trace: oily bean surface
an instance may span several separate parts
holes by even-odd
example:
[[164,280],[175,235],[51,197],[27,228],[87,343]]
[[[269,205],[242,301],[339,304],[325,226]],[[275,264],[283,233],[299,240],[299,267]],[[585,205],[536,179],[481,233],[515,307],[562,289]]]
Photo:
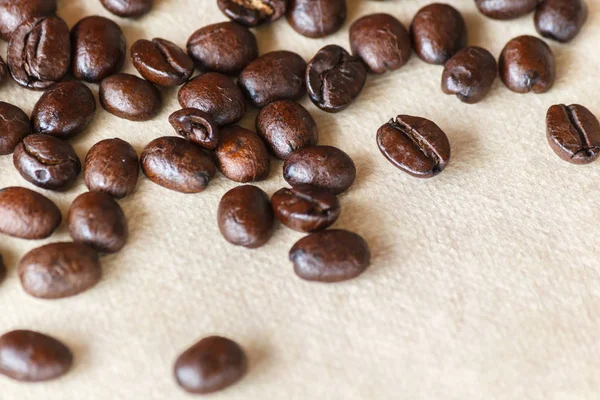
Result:
[[178,134],[198,145],[208,150],[214,150],[218,144],[220,135],[218,127],[211,115],[203,111],[193,108],[185,108],[175,112],[169,116],[169,122]]
[[547,129],[547,139],[553,151],[562,159],[574,164],[587,164],[596,160],[600,154],[600,122],[586,107],[576,104],[568,106],[561,104],[551,106],[548,111],[546,119]]
[[153,0],[101,0],[102,5],[109,11],[114,14],[121,17],[129,18],[133,18],[141,16],[149,12],[153,5]]
[[463,102],[471,104],[479,102],[488,94],[497,75],[498,68],[495,57],[488,50],[478,47],[467,47],[456,54],[446,62],[442,76],[442,88],[443,92],[450,95],[454,94]]
[[19,108],[11,104],[4,102],[0,102],[0,155],[7,155],[12,153],[17,145],[22,141],[24,137],[31,133],[31,124],[27,114]]
[[321,38],[332,34],[339,30],[346,20],[347,10],[346,0],[289,0],[287,15],[287,19],[292,28],[301,35],[311,38]]
[[216,0],[220,9],[227,17],[236,22],[247,27],[254,27],[275,21],[285,15],[287,8],[287,0]]
[[492,19],[505,20],[514,19],[527,14],[534,10],[540,1],[541,0],[475,0],[477,7],[481,13]]
[[584,0],[545,0],[536,8],[535,19],[536,29],[541,36],[563,43],[571,41],[580,31],[587,20],[589,11],[587,6]]
[[56,12],[57,6],[57,0],[5,0],[0,2],[0,39],[9,41],[13,32],[21,23],[34,17],[40,17],[52,15]]
[[307,185],[301,185],[290,189],[286,188],[281,189],[272,196],[272,203],[275,215],[283,224],[292,229],[302,232],[313,232],[325,229],[335,223],[341,212],[341,207],[336,195],[326,190]]
[[262,140],[256,133],[236,125],[224,127],[221,131],[221,137],[218,145],[215,151],[218,167],[222,174],[232,181],[243,183],[258,181],[266,179],[270,172],[270,159],[267,148]]
[[117,117],[133,121],[144,121],[152,119],[158,112],[162,104],[161,95],[157,88],[153,84],[148,81],[126,73],[120,73],[111,76],[103,80],[100,85],[99,97],[103,108]]
[[152,41],[141,39],[135,42],[131,48],[131,56],[133,64],[142,77],[155,84],[162,86],[177,86],[183,84],[190,78],[194,71],[194,62],[183,50],[173,43],[164,39],[158,38],[154,38]]
[[26,239],[43,239],[49,237],[59,225],[61,221],[61,213],[55,204],[44,196],[38,193],[22,187],[9,187],[0,190],[0,233],[19,238]]

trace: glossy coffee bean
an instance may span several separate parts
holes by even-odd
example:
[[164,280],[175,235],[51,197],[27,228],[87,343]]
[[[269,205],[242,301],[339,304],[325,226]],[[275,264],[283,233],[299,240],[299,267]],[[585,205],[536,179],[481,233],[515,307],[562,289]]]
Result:
[[501,20],[507,20],[517,18],[532,12],[541,0],[474,0],[480,12],[490,18]]
[[331,191],[332,193],[339,194],[347,190],[354,182],[356,175],[356,168],[354,163],[350,157],[340,149],[330,146],[316,146],[302,148],[291,154],[285,162],[283,168],[283,175],[285,180],[292,186],[296,186],[306,184]]
[[13,32],[21,23],[34,17],[40,17],[52,15],[57,11],[57,0],[5,0],[0,2],[0,37],[2,40],[9,41]]
[[82,19],[71,29],[72,57],[72,73],[76,79],[91,82],[100,82],[105,78],[120,71],[124,63],[126,51],[126,41],[122,30],[116,23],[109,19],[99,16],[90,16]]
[[192,108],[185,108],[175,112],[169,116],[169,122],[178,134],[207,150],[214,150],[219,142],[219,129],[210,114],[200,110]]
[[222,174],[232,181],[244,183],[258,181],[266,179],[270,171],[270,159],[267,148],[264,143],[256,133],[236,125],[224,127],[221,131],[221,137],[218,145],[215,151],[218,167]]
[[287,15],[287,19],[292,28],[301,35],[311,38],[319,38],[327,36],[334,33],[339,30],[345,21],[347,12],[346,0],[289,0]]
[[21,142],[24,137],[31,133],[31,125],[28,116],[19,108],[11,104],[3,102],[0,102],[0,155],[7,155],[12,153],[17,145]]
[[313,232],[325,229],[333,224],[339,216],[341,211],[341,207],[336,195],[326,190],[317,188],[309,185],[300,185],[291,189],[285,188],[281,189],[274,194],[271,199],[275,215],[282,223],[292,229],[302,232]]
[[235,342],[224,337],[213,336],[204,338],[181,354],[177,359],[174,366],[174,374],[177,382],[185,391],[196,394],[206,394],[224,389],[240,380],[246,372],[248,363],[244,350]]
[[535,23],[537,31],[541,36],[564,43],[571,41],[580,31],[588,17],[588,8],[584,0],[544,0],[538,7],[535,14]]
[[153,182],[168,189],[184,193],[198,193],[205,190],[216,172],[214,164],[209,155],[198,146],[182,138],[176,137],[162,137],[154,140],[147,145],[140,158],[143,172]]
[[6,278],[7,272],[3,259],[2,255],[0,253],[0,284]]
[[8,50],[8,65],[13,79],[20,85],[29,89],[44,90],[62,79],[68,70],[71,62],[69,29],[65,21],[55,16],[28,19],[20,25],[13,33],[10,40]]
[[136,151],[130,144],[118,138],[101,140],[91,147],[85,159],[84,172],[84,182],[90,191],[99,191],[119,199],[131,194],[134,190],[138,181],[139,169],[139,163]]
[[574,164],[587,164],[596,160],[600,154],[600,123],[596,117],[585,107],[577,104],[568,106],[562,104],[551,106],[548,111],[546,119],[547,131],[547,139],[553,151],[562,159]]
[[126,73],[121,73],[110,76],[101,82],[99,94],[100,102],[104,109],[117,117],[133,121],[144,121],[152,119],[158,112],[162,104],[161,95],[157,88],[153,84],[148,81]]
[[230,19],[242,25],[249,27],[253,27],[272,22],[279,19],[286,13],[287,5],[287,0],[216,0],[221,11]]
[[131,56],[133,64],[142,77],[155,84],[162,86],[177,86],[183,84],[190,78],[194,71],[194,63],[183,50],[173,43],[164,39],[156,38],[151,41],[142,39],[135,42],[131,48]]
[[365,240],[357,234],[344,230],[327,230],[311,234],[300,240],[290,249],[289,259],[293,262],[295,273],[304,280],[330,283],[345,281],[357,277],[367,269],[370,263],[370,250]]
[[479,102],[488,94],[497,75],[498,68],[495,57],[488,50],[478,47],[467,47],[456,54],[445,64],[443,73],[441,86],[444,93],[451,95],[455,95],[463,102],[471,104]]
[[0,374],[15,380],[25,382],[40,382],[55,379],[67,373],[73,364],[73,356],[69,348],[55,338],[37,332],[25,330],[14,330],[0,336]]
[[500,56],[499,65],[500,76],[505,85],[511,90],[518,93],[527,93],[531,91],[535,93],[543,93],[548,91],[553,86],[556,76],[556,62],[553,53],[546,43],[536,37],[530,36],[520,36],[509,41],[503,50]]
[[43,239],[49,237],[59,225],[61,221],[61,213],[55,204],[44,196],[38,193],[22,187],[9,187],[0,190],[0,233],[19,238],[26,239]]
[[150,11],[153,5],[153,0],[101,0],[102,5],[109,11],[114,14],[121,17],[130,18],[138,17],[147,13]]
[[33,184],[39,187],[50,190],[59,190],[68,188],[74,181],[81,171],[81,163],[72,146],[67,142],[49,135],[39,134],[33,134],[27,136],[16,148],[13,155],[13,161],[14,165],[24,179]]
[[243,94],[233,81],[228,77],[218,73],[206,73],[195,78],[183,85],[179,91],[178,98],[180,105],[184,108],[195,108],[205,112],[211,115],[218,126],[230,125],[236,123],[245,115],[246,109],[246,105]]
[[266,243],[272,235],[274,230],[274,215],[270,200],[267,194],[259,188],[251,185],[243,185],[230,190],[222,197],[218,209],[218,225],[221,233],[226,240],[232,244],[252,249],[260,247]]

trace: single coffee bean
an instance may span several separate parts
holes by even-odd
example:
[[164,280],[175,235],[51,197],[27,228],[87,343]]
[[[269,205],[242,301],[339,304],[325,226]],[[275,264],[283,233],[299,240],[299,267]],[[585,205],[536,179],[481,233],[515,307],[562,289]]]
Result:
[[13,33],[10,40],[8,50],[8,65],[13,79],[20,85],[29,89],[44,90],[62,79],[68,70],[71,62],[69,29],[65,21],[55,16],[29,19],[22,23]]
[[89,16],[79,21],[71,30],[72,56],[72,73],[76,79],[91,82],[100,82],[105,78],[120,71],[124,63],[126,51],[126,44],[125,37],[119,25],[109,19],[99,16]]
[[361,275],[369,266],[371,257],[368,245],[362,237],[354,233],[344,230],[327,230],[311,234],[298,241],[290,250],[289,259],[293,262],[295,273],[304,280],[331,283],[349,280]]
[[3,102],[0,102],[0,155],[7,155],[12,153],[17,145],[21,142],[24,137],[31,133],[31,124],[27,115],[19,108],[11,104]]
[[587,164],[596,160],[600,154],[600,123],[596,117],[585,107],[577,104],[568,106],[562,104],[551,106],[548,111],[546,119],[547,129],[547,139],[553,151],[562,159],[574,164]]
[[177,382],[185,391],[196,394],[205,394],[218,391],[232,385],[241,379],[247,370],[247,358],[243,349],[235,342],[224,337],[212,336],[203,339],[188,349],[177,358],[174,367],[174,374]]
[[155,84],[162,86],[177,86],[183,84],[190,78],[194,71],[194,62],[183,50],[173,43],[164,39],[155,38],[151,41],[142,39],[135,42],[131,48],[131,56],[133,64],[142,77]]
[[444,93],[451,95],[455,95],[463,102],[471,104],[479,102],[488,94],[497,75],[498,68],[495,57],[488,50],[478,47],[467,47],[456,54],[449,60],[445,64],[443,73],[441,86]]
[[350,28],[350,43],[353,54],[361,58],[372,73],[379,74],[399,69],[407,63],[412,53],[410,36],[406,28],[394,17],[388,14],[372,14],[363,17],[354,22]]
[[16,168],[24,179],[33,184],[39,187],[50,190],[59,190],[68,188],[74,181],[81,171],[81,163],[72,146],[65,141],[49,135],[39,134],[33,134],[27,136],[16,148],[13,155],[13,162]]
[[492,19],[505,20],[514,19],[527,14],[534,10],[540,1],[541,0],[475,0],[477,7],[481,13]]
[[55,204],[44,196],[38,193],[22,187],[9,187],[0,190],[0,233],[19,238],[26,239],[43,239],[49,237],[59,225],[61,221],[61,213]]
[[346,0],[289,0],[287,15],[287,19],[292,28],[301,35],[311,38],[321,38],[332,34],[339,30],[345,21],[347,12]]
[[288,158],[293,152],[301,148],[309,146],[315,146],[318,141],[318,128],[314,120],[308,111],[302,105],[291,101],[284,100],[271,103],[262,109],[256,119],[256,128],[258,133],[265,142],[273,154],[278,158],[284,160]]
[[270,200],[267,194],[258,187],[250,185],[243,185],[230,190],[221,199],[218,210],[218,225],[221,233],[226,240],[232,244],[252,249],[260,247],[266,243],[272,235],[274,230],[274,215]]
[[541,36],[564,43],[571,41],[580,31],[588,17],[588,8],[584,0],[544,0],[538,7],[535,14],[535,23],[537,31]]
[[0,374],[15,380],[25,382],[40,382],[55,379],[67,373],[71,368],[73,361],[73,356],[69,348],[55,338],[37,332],[25,330],[14,330],[0,336]]
[[5,0],[0,2],[0,37],[2,40],[9,41],[13,32],[21,23],[34,17],[48,16],[54,14],[57,8],[57,0]]
[[264,143],[256,133],[236,125],[232,125],[222,129],[221,134],[221,138],[215,151],[218,167],[222,174],[232,181],[244,183],[263,180],[267,178],[270,172],[270,160],[267,148]]
[[238,80],[238,84],[244,94],[254,106],[262,108],[269,103],[278,100],[299,100],[305,93],[304,75],[306,67],[306,62],[298,54],[288,51],[275,51],[266,54],[251,62],[241,73]]
[[255,36],[250,30],[245,27],[233,22],[224,22],[206,26],[194,32],[187,41],[187,51],[199,70],[209,72],[218,72],[227,75],[237,75],[252,61],[258,57],[258,44]]
[[119,199],[131,194],[134,190],[138,181],[139,169],[139,163],[136,151],[130,144],[118,138],[102,140],[91,147],[85,159],[84,172],[84,182],[90,191],[100,191]]
[[302,148],[291,154],[285,162],[283,168],[283,174],[284,178],[290,185],[295,186],[306,184],[331,191],[332,193],[339,194],[346,191],[354,182],[356,175],[356,168],[354,163],[350,157],[346,153],[339,149],[331,146],[315,146]]
[[210,114],[194,108],[185,108],[175,112],[169,116],[169,121],[178,134],[191,141],[208,150],[214,150],[219,142],[219,129]]
[[322,110],[332,113],[337,113],[347,108],[360,94],[366,82],[367,72],[365,66],[359,58],[352,56],[344,49],[336,45],[328,45],[320,50],[308,64],[306,71],[306,83],[309,96],[314,104]]
[[8,68],[3,58],[0,55],[0,83],[4,81],[8,73]]
[[176,137],[160,137],[149,143],[144,150],[140,158],[143,172],[153,182],[168,189],[184,193],[198,193],[205,190],[216,172],[214,163],[208,154],[198,146],[182,138]]
[[333,224],[339,216],[341,211],[341,207],[336,195],[326,190],[307,185],[300,185],[291,189],[285,188],[281,189],[274,194],[271,200],[276,217],[285,225],[292,229],[302,232],[312,232],[325,229]]
[[211,115],[217,125],[221,126],[233,124],[237,122],[245,115],[246,109],[246,105],[243,94],[233,81],[228,77],[218,73],[206,73],[195,78],[183,85],[179,91],[178,96],[180,105],[184,108],[195,108],[205,112]]
[[161,106],[162,102],[160,93],[156,87],[148,81],[126,73],[119,73],[106,78],[101,82],[99,94],[100,102],[104,109],[117,117],[133,121],[144,121],[152,119],[158,112]]
[[249,27],[253,27],[272,22],[281,18],[286,13],[287,7],[287,0],[216,0],[221,11],[230,19],[242,25]]
[[149,12],[153,5],[153,0],[101,0],[102,5],[109,11],[114,14],[121,17],[128,18],[133,18],[141,16]]
[[527,93],[531,91],[535,93],[543,93],[548,91],[553,86],[556,76],[556,62],[553,54],[550,48],[544,41],[532,36],[520,36],[509,41],[503,50],[500,56],[499,65],[500,76],[505,85],[511,90],[518,93]]
[[5,279],[7,274],[6,267],[5,267],[2,255],[0,255],[0,284]]

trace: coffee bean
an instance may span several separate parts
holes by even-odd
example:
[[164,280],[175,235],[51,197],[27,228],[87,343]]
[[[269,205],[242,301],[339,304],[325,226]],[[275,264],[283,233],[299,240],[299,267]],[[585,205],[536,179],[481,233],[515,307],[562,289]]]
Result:
[[8,73],[8,68],[3,58],[0,55],[0,83],[4,81]]
[[276,217],[285,225],[292,229],[302,232],[312,232],[325,229],[333,224],[339,216],[341,211],[341,207],[336,195],[326,190],[307,185],[302,185],[289,189],[285,188],[281,189],[274,194],[271,200]]
[[349,280],[358,276],[366,270],[370,263],[370,251],[367,243],[360,235],[344,230],[327,230],[311,234],[300,240],[290,249],[289,258],[293,263],[295,272],[303,280],[331,283]]
[[230,19],[242,25],[249,27],[253,27],[272,22],[279,19],[286,13],[287,5],[287,0],[216,0],[221,11]]
[[580,31],[588,17],[588,8],[584,0],[544,0],[538,7],[535,14],[535,23],[537,31],[541,36],[564,43],[571,41]]
[[339,194],[347,190],[354,182],[356,175],[356,168],[354,163],[350,157],[340,149],[330,146],[316,146],[302,148],[291,154],[285,162],[283,168],[283,174],[284,178],[290,185],[295,186],[306,184],[328,190],[335,194]]
[[133,18],[141,16],[147,13],[151,10],[153,4],[153,0],[101,0],[102,5],[109,11],[114,14],[121,17],[129,18]]
[[292,28],[301,35],[311,38],[321,38],[332,34],[339,30],[345,21],[347,12],[346,0],[289,0],[287,15],[287,19]]
[[219,129],[210,114],[194,108],[185,108],[175,112],[169,116],[169,121],[178,134],[208,150],[214,150],[219,142]]
[[548,111],[546,119],[547,129],[547,139],[553,151],[562,159],[574,164],[587,164],[596,160],[600,154],[600,123],[596,117],[585,107],[577,104],[568,106],[562,104],[551,106]]
[[274,215],[270,200],[267,194],[258,187],[249,185],[243,185],[230,190],[221,199],[218,210],[218,225],[221,233],[228,242],[237,246],[242,246],[251,249],[257,248],[262,246],[269,240],[273,233],[274,229]]
[[252,61],[258,57],[258,45],[255,35],[248,29],[234,22],[224,22],[206,26],[194,32],[188,40],[187,45],[188,54],[195,62],[198,69],[208,72],[210,71],[217,72],[227,75],[237,75]]
[[43,239],[49,237],[59,225],[61,221],[61,213],[54,203],[42,195],[28,189],[20,187],[9,187],[0,190],[0,233],[19,238],[26,239]]
[[131,194],[134,190],[138,181],[139,169],[139,164],[137,154],[133,147],[128,143],[118,138],[113,138],[100,141],[90,148],[85,160],[84,173],[84,182],[90,191],[100,191],[119,199]]
[[162,137],[154,140],[147,145],[140,158],[143,172],[153,182],[168,189],[184,193],[198,193],[204,191],[215,174],[216,170],[213,162],[207,153],[198,146],[182,138],[176,137]]
[[68,188],[74,181],[81,171],[81,163],[72,146],[67,142],[49,135],[39,134],[33,134],[27,136],[16,148],[13,155],[13,162],[16,168],[24,179],[33,184],[39,187],[50,190],[60,190]]
[[0,284],[5,279],[7,274],[6,267],[5,267],[2,255],[0,253]]
[[474,0],[480,12],[490,18],[501,20],[507,20],[517,18],[532,12],[541,0]]
[[8,50],[8,65],[13,79],[20,85],[29,89],[44,90],[62,79],[68,70],[71,62],[69,29],[64,20],[55,16],[29,19],[22,23],[13,33],[10,40]]
[[247,371],[247,358],[243,349],[235,342],[224,337],[212,336],[203,339],[188,349],[177,358],[174,368],[174,374],[177,382],[185,391],[196,394],[206,394],[224,389],[240,380]]
[[0,336],[0,374],[15,380],[25,382],[40,382],[55,379],[67,373],[71,368],[73,361],[73,356],[69,348],[56,339],[41,333],[25,330],[14,330]]
[[16,0],[9,1],[5,0],[0,2],[0,37],[2,40],[9,41],[13,32],[21,23],[34,17],[39,17],[52,15],[56,12],[57,4],[56,0]]
[[267,178],[270,172],[270,160],[267,148],[264,143],[256,133],[236,125],[223,128],[221,132],[221,138],[215,152],[218,166],[221,173],[229,179],[234,181],[243,183],[263,180]]
[[184,108],[195,108],[205,112],[211,115],[217,125],[222,126],[236,123],[245,115],[246,109],[246,105],[243,94],[231,79],[219,73],[206,73],[195,78],[183,85],[179,91],[178,96],[180,105]]
[[76,243],[81,243],[93,248],[98,252],[115,253],[122,249],[127,242],[128,234],[127,220],[119,204],[109,195],[101,192],[87,192],[77,197],[73,202],[69,210],[68,219],[68,227],[70,235]]
[[106,78],[101,82],[99,94],[100,102],[104,109],[117,117],[133,121],[144,121],[152,119],[158,112],[162,104],[161,95],[157,88],[153,84],[148,81],[126,73],[119,73]]
[[81,19],[71,30],[72,54],[72,73],[76,79],[91,82],[100,82],[105,78],[120,71],[125,60],[126,46],[125,38],[119,25],[109,19],[98,16],[91,16]]
[[31,132],[31,125],[28,116],[19,108],[11,104],[3,102],[0,102],[0,155],[7,155],[12,153],[17,145],[21,142],[23,138]]
[[556,62],[553,53],[546,43],[536,37],[530,36],[520,36],[509,41],[503,50],[500,56],[499,65],[500,76],[505,85],[511,90],[518,93],[526,93],[532,91],[535,93],[542,93],[546,92],[553,86],[556,76]]
[[263,107],[269,103],[278,100],[299,100],[305,93],[304,75],[306,67],[306,62],[298,54],[288,51],[275,51],[263,55],[249,64],[241,73],[238,80],[238,84],[244,94],[255,107]]
[[358,96],[365,85],[367,74],[366,68],[360,59],[351,55],[344,49],[336,45],[328,45],[320,50],[308,64],[306,71],[306,83],[309,96],[314,104],[323,110],[332,113],[340,112],[348,107]]
[[478,47],[467,47],[456,54],[449,60],[445,64],[443,73],[441,86],[444,93],[451,95],[454,94],[463,102],[471,104],[479,102],[488,94],[497,75],[498,68],[495,57],[488,50]]
[[190,78],[194,71],[194,63],[183,50],[173,43],[164,39],[156,38],[151,41],[147,40],[139,40],[134,43],[131,48],[131,56],[133,65],[144,78],[153,83],[162,86],[177,86],[183,84]]

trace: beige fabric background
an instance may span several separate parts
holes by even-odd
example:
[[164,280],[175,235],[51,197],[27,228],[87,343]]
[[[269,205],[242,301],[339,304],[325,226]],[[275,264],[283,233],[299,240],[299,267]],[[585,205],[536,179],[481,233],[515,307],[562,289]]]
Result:
[[[9,269],[8,279],[0,285],[0,332],[22,327],[45,332],[63,340],[74,350],[76,361],[73,371],[59,381],[28,386],[0,377],[0,400],[79,400],[83,399],[172,400],[189,398],[174,383],[171,369],[177,354],[206,334],[221,334],[236,339],[246,348],[252,365],[245,380],[211,399],[597,399],[600,391],[600,280],[599,269],[600,165],[573,166],[557,158],[546,143],[544,119],[547,108],[554,103],[582,103],[599,115],[600,2],[589,0],[591,18],[579,37],[569,45],[550,44],[557,57],[559,75],[555,88],[545,95],[515,95],[497,81],[489,97],[481,105],[465,105],[439,90],[442,67],[425,64],[415,57],[400,71],[370,78],[360,100],[338,116],[323,113],[304,100],[320,127],[321,143],[339,146],[354,158],[359,172],[355,186],[342,197],[343,213],[336,227],[356,231],[367,239],[373,251],[373,266],[357,280],[335,285],[308,284],[295,277],[286,252],[301,235],[280,226],[267,246],[254,251],[233,247],[220,237],[215,219],[219,197],[236,185],[219,175],[204,194],[186,195],[168,191],[141,177],[136,193],[120,202],[129,220],[131,235],[128,246],[121,253],[103,258],[104,278],[96,288],[79,296],[59,301],[38,301],[23,293],[14,269],[22,254],[44,243],[69,239],[64,223],[51,239],[34,243],[0,236],[0,248]],[[450,166],[437,178],[421,181],[397,170],[378,153],[374,134],[380,125],[401,112],[433,119],[450,137],[453,152]],[[224,19],[213,0],[157,0],[154,12],[138,21],[115,18],[124,29],[129,45],[139,38],[165,37],[183,46],[193,30]],[[415,12],[430,1],[410,0],[371,1],[349,0],[349,21],[337,34],[322,40],[309,40],[295,33],[284,20],[256,31],[262,53],[278,49],[294,49],[307,59],[327,43],[348,46],[348,24],[363,14],[388,11],[408,25]],[[90,146],[103,138],[122,137],[140,151],[152,138],[173,134],[166,117],[178,108],[175,90],[165,90],[163,111],[152,122],[140,123],[121,120],[99,109],[90,129],[72,141],[82,160]],[[496,56],[511,37],[535,33],[531,15],[511,22],[492,21],[478,14],[472,0],[451,0],[468,21],[470,44],[486,46]],[[96,13],[110,17],[97,0],[61,0],[60,13],[71,27],[82,17]],[[29,113],[40,95],[7,82],[0,89],[0,100],[16,104]],[[29,185],[14,170],[11,157],[0,157],[0,186]],[[66,193],[45,192],[66,214],[71,201],[85,189],[81,181]],[[257,184],[271,194],[282,186],[281,164],[275,161],[269,180]],[[251,128],[257,111],[250,111],[242,124]]]

